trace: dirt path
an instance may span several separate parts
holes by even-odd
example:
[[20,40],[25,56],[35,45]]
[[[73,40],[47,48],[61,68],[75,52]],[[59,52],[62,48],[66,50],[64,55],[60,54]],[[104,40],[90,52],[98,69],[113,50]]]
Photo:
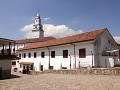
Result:
[[115,76],[99,75],[77,75],[61,74],[49,74],[33,75],[28,75],[16,73],[14,73],[12,74],[17,75],[16,78],[8,79],[4,80],[0,80],[0,90],[120,90],[120,76]]

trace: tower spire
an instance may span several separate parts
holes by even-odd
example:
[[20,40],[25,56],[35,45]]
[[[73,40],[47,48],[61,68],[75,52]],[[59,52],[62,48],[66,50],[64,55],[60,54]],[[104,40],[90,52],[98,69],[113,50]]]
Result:
[[[44,33],[42,24],[41,23],[41,19],[39,14],[39,10],[38,8],[37,16],[35,18],[35,24],[34,22],[32,33],[33,31],[33,38],[40,37],[38,38],[44,37]],[[37,37],[36,35],[37,32]]]
[[39,10],[38,8],[37,16],[41,16],[39,14]]

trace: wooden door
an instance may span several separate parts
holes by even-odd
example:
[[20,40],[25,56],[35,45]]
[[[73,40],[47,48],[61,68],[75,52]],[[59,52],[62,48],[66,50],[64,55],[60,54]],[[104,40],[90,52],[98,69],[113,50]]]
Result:
[[41,71],[43,71],[43,65],[41,65]]

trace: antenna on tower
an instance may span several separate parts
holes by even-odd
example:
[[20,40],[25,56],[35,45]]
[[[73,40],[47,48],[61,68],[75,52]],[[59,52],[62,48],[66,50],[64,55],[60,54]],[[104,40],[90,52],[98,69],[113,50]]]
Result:
[[38,8],[37,15],[38,17],[39,15],[39,10]]
[[39,14],[39,10],[38,8],[38,12]]

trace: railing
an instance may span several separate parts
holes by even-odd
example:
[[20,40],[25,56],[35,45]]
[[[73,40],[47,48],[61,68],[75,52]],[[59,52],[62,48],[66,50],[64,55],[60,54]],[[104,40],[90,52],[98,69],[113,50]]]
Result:
[[0,55],[15,55],[13,53],[9,53],[7,52],[1,53],[0,51]]
[[102,56],[118,56],[118,53],[116,52],[107,51],[103,51],[102,54]]
[[16,60],[21,59],[15,55],[4,54],[0,54],[0,60]]
[[11,50],[3,50],[5,51],[1,50],[0,51],[0,55],[15,55],[15,53],[17,56],[17,52],[16,54],[14,50],[12,53]]

